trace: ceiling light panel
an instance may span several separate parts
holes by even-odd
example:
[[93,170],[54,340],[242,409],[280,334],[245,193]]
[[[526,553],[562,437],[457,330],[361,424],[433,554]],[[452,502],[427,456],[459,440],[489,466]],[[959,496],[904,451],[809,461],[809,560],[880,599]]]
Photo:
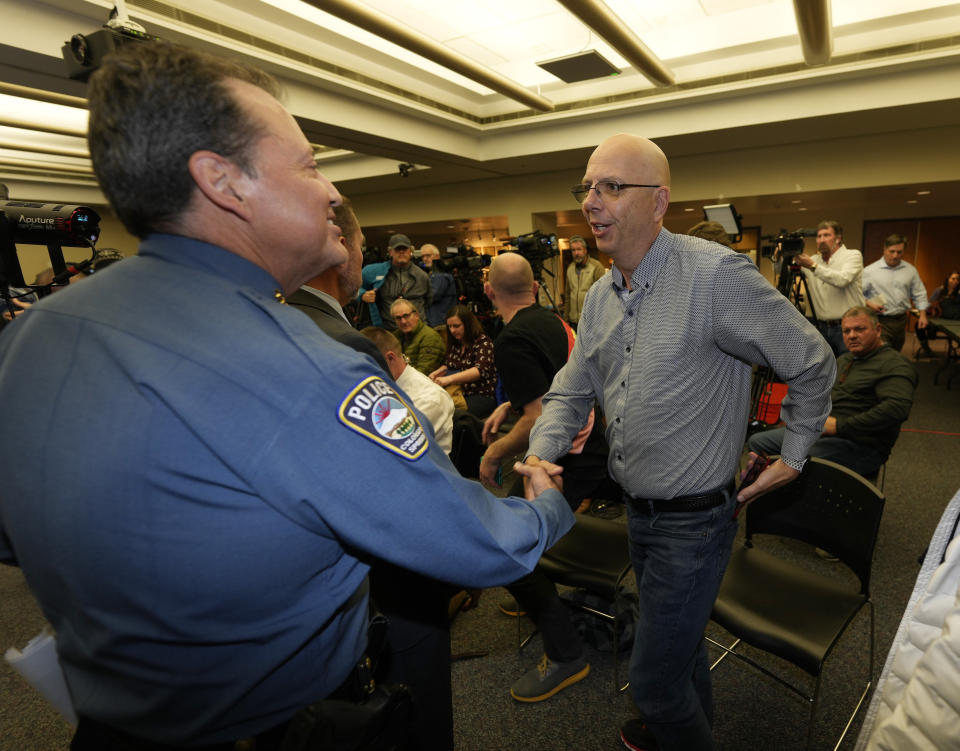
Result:
[[[357,27],[299,0],[238,0],[237,5],[249,5],[266,4],[296,16],[301,21],[301,30],[308,35],[310,30],[302,28],[303,22],[340,36],[344,39],[384,53],[416,69],[433,75],[456,84],[471,92],[483,95],[493,94],[492,90],[453,71],[407,50],[403,47]],[[415,30],[425,33],[423,30],[411,25]],[[247,29],[252,33],[256,33],[257,29]]]
[[848,0],[844,2],[833,2],[831,10],[834,27],[850,24],[860,23],[864,21],[893,17],[919,11],[957,6],[955,0]]
[[56,124],[57,128],[61,130],[74,132],[79,136],[85,136],[87,127],[88,114],[87,110],[83,109],[18,97],[4,94],[0,94],[0,111],[7,125],[16,125],[21,122],[24,127],[30,128],[33,123],[45,123]]
[[626,61],[605,44],[597,43],[591,32],[553,0],[493,0],[481,4],[471,0],[366,0],[365,4],[426,35],[455,51],[527,87],[556,84],[558,79],[536,66],[538,61],[567,55],[594,47],[617,67],[626,68]]

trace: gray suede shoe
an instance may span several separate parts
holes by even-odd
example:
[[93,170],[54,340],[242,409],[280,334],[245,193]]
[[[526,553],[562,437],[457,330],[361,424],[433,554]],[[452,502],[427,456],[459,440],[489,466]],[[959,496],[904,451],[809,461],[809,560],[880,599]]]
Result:
[[547,699],[563,689],[585,678],[590,673],[590,664],[583,658],[568,662],[553,662],[544,654],[537,666],[528,671],[511,687],[510,694],[515,700],[525,702],[538,702]]

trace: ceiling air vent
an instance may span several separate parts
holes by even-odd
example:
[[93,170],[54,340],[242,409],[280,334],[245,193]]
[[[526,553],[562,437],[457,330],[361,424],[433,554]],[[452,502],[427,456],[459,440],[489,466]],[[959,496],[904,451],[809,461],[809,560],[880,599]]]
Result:
[[594,50],[587,51],[547,61],[537,63],[537,65],[555,76],[568,83],[573,83],[616,75],[621,72]]

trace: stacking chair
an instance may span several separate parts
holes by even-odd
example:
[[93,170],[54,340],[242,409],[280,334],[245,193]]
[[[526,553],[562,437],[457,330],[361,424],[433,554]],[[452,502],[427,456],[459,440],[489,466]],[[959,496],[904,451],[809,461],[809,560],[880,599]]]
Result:
[[[581,609],[612,624],[613,630],[615,688],[622,692],[630,685],[619,685],[619,649],[620,625],[615,602],[631,566],[627,527],[625,523],[598,518],[587,514],[577,514],[574,527],[541,556],[538,568],[555,584],[584,589],[611,603],[611,612],[605,612],[584,604],[576,605]],[[521,650],[534,634],[519,642]]]
[[[864,606],[869,606],[870,650],[866,686],[835,748],[838,748],[872,685],[874,665],[874,616],[869,590],[872,559],[885,498],[876,487],[848,469],[827,460],[811,458],[798,479],[756,500],[746,508],[746,543],[733,552],[711,618],[736,638],[728,648],[708,637],[708,641],[724,651],[711,670],[729,655],[741,658],[805,699],[810,704],[807,743],[810,747],[824,663],[850,623]],[[801,568],[754,546],[756,535],[772,535],[798,540],[826,550],[852,571],[859,580],[859,588]],[[816,679],[813,694],[808,694],[735,649],[742,642],[793,663]]]

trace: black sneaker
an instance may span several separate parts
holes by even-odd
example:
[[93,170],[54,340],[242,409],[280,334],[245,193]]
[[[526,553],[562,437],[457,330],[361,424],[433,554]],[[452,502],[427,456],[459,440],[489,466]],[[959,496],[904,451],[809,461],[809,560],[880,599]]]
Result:
[[620,739],[624,747],[630,751],[657,751],[658,745],[653,735],[642,720],[638,719],[630,719],[622,724],[620,730]]

